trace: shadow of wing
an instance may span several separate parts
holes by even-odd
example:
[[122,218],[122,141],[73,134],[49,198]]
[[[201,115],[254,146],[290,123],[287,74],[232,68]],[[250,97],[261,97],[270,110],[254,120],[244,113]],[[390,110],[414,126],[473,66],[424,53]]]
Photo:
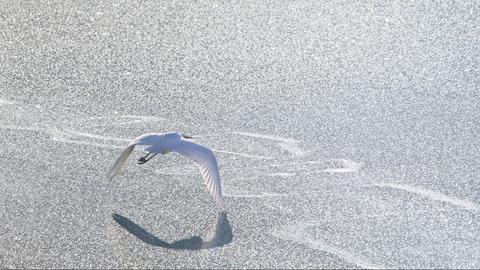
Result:
[[231,226],[228,220],[226,212],[221,212],[217,217],[216,221],[204,230],[204,235],[205,233],[204,239],[210,239],[208,240],[204,240],[201,246],[202,249],[205,249],[219,247],[231,243],[233,239],[233,235]]
[[113,219],[121,226],[133,235],[145,243],[155,246],[173,249],[194,250],[216,248],[232,242],[233,236],[231,227],[225,212],[221,212],[217,217],[214,223],[213,223],[204,230],[204,237],[207,241],[198,236],[193,236],[189,238],[179,240],[172,243],[165,242],[154,235],[150,233],[129,219],[119,214],[112,214]]

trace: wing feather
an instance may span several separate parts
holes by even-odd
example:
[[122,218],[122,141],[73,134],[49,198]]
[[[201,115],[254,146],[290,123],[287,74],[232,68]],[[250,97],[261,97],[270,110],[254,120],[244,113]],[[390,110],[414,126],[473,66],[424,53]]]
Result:
[[213,196],[214,200],[219,207],[223,208],[223,199],[221,186],[221,182],[218,165],[217,161],[215,156],[211,150],[195,143],[188,141],[182,139],[181,141],[170,147],[170,150],[178,153],[191,159],[196,163],[199,168],[201,174],[204,179],[204,183],[207,189],[211,194]]
[[134,149],[135,148],[135,144],[131,144],[126,148],[124,150],[113,166],[109,172],[107,176],[108,181],[111,181],[115,175],[119,172],[123,165],[126,161]]

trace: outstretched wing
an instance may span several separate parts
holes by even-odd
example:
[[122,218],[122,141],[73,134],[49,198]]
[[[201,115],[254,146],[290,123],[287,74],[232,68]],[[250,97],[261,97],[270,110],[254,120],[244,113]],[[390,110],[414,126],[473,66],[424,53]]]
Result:
[[108,181],[111,181],[115,175],[119,172],[123,165],[130,155],[134,149],[135,148],[135,144],[130,144],[122,153],[113,166],[109,172],[107,177]]
[[223,199],[221,187],[221,183],[218,165],[217,161],[213,152],[209,149],[195,143],[181,139],[180,142],[176,143],[170,147],[170,150],[178,153],[182,155],[190,158],[197,164],[204,179],[207,189],[213,196],[215,201],[219,207],[223,208]]

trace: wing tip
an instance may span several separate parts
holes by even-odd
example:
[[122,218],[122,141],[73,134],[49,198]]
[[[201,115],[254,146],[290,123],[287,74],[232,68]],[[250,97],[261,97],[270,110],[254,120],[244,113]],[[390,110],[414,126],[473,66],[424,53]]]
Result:
[[111,173],[107,174],[106,179],[108,182],[111,182],[115,175],[116,174],[112,174]]
[[107,179],[110,183],[112,180],[118,173],[121,169],[123,165],[126,161],[134,149],[136,144],[135,143],[131,143],[131,144],[127,146],[121,154],[119,158],[118,158],[113,166],[107,175]]

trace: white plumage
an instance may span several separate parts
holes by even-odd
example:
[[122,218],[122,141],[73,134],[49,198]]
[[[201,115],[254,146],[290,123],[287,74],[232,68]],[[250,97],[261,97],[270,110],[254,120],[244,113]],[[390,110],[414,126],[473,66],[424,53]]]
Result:
[[219,207],[223,208],[223,199],[221,187],[221,183],[218,165],[215,156],[211,150],[195,143],[185,140],[185,138],[192,138],[176,132],[172,133],[151,133],[142,135],[138,137],[125,149],[117,160],[107,176],[107,177],[110,182],[119,171],[134,149],[136,145],[143,145],[148,146],[144,149],[151,153],[156,153],[165,154],[171,152],[175,152],[190,158],[197,164],[204,179],[207,189],[212,195],[215,201]]

